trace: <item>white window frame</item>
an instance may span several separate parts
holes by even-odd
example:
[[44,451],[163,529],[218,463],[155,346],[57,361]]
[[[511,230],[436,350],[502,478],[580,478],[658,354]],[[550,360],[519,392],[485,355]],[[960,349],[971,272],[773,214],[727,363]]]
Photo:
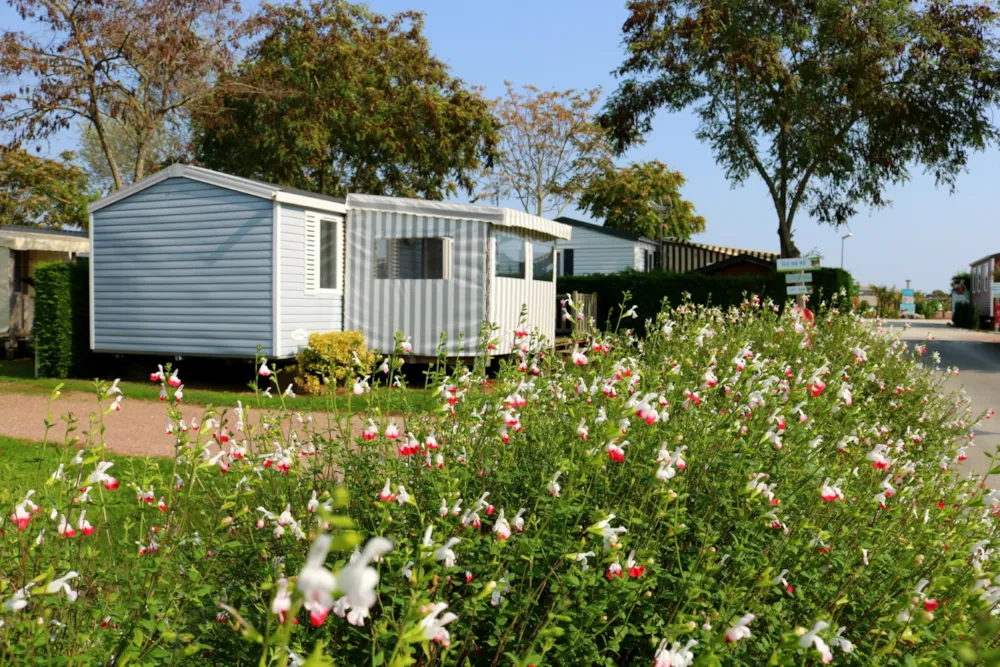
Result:
[[[311,212],[306,212],[305,217],[304,252],[304,290],[306,294],[313,294],[339,296],[343,294],[344,268],[344,257],[343,218]],[[320,287],[321,248],[320,244],[321,232],[321,225],[325,220],[335,223],[335,252],[337,265],[335,275],[335,288],[324,288]]]

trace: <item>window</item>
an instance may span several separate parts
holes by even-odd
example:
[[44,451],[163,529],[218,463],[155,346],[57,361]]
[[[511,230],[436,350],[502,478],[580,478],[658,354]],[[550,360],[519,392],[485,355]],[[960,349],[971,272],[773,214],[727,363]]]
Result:
[[338,242],[338,231],[339,225],[336,220],[322,219],[320,225],[320,289],[337,289],[338,267],[339,263]]
[[305,221],[304,260],[305,279],[304,292],[313,294],[319,290],[341,290],[343,253],[341,235],[342,231],[341,220],[336,218],[324,218],[312,213],[307,213]]
[[375,278],[382,279],[440,280],[451,278],[451,238],[400,238],[398,239],[375,239]]
[[525,253],[525,241],[520,237],[505,231],[495,231],[496,243],[496,276],[522,279],[526,278]]
[[574,275],[574,249],[565,249],[557,251],[557,267],[559,276],[570,276]]
[[533,242],[532,247],[533,271],[532,277],[535,281],[545,281],[549,282],[553,281],[553,269],[554,247],[552,243]]
[[651,251],[647,249],[643,249],[643,272],[649,272],[653,270],[653,255]]

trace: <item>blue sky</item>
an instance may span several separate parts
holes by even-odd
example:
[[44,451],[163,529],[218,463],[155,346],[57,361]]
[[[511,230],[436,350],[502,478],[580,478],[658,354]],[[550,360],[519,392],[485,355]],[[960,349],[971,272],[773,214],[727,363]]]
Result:
[[[621,27],[626,15],[623,0],[507,0],[489,3],[463,0],[371,0],[371,8],[385,14],[414,8],[426,13],[426,33],[435,54],[451,66],[455,74],[471,84],[483,86],[493,98],[503,93],[505,80],[550,89],[602,87],[607,94],[617,86],[611,71],[622,62]],[[934,186],[933,179],[916,172],[911,182],[888,192],[894,206],[873,212],[863,211],[849,224],[854,236],[846,241],[844,265],[860,282],[903,286],[908,278],[917,290],[947,289],[949,277],[980,257],[1000,251],[1000,225],[996,225],[995,187],[1000,151],[993,149],[972,158],[968,173],[960,177],[955,194]],[[707,219],[707,231],[694,239],[709,243],[777,251],[776,216],[762,182],[754,179],[738,189],[731,188],[707,146],[694,139],[695,117],[686,113],[659,115],[645,144],[631,151],[625,160],[658,159],[681,171],[689,181],[683,193]],[[803,252],[816,248],[824,257],[824,265],[839,266],[842,230],[820,225],[800,214],[795,227],[796,243]],[[0,7],[0,26],[20,23],[8,6]],[[69,133],[52,144],[55,151],[75,147],[75,136]]]

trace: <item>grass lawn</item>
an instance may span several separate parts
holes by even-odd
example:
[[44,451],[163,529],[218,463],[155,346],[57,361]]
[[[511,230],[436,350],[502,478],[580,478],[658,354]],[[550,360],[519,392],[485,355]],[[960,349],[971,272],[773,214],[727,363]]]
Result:
[[[24,394],[49,395],[57,385],[64,384],[63,390],[93,393],[94,389],[92,381],[72,378],[62,380],[50,378],[35,378],[32,360],[0,361],[0,392]],[[193,405],[203,405],[230,406],[241,400],[246,403],[255,397],[249,389],[240,391],[213,389],[205,383],[189,384],[185,381],[184,402]],[[375,392],[389,392],[389,412],[416,412],[434,409],[437,405],[430,389],[408,389],[405,393],[397,390],[376,389]],[[137,400],[158,401],[161,385],[151,382],[131,382],[122,380],[119,385],[128,399]],[[293,403],[296,409],[306,411],[322,411],[331,407],[328,397],[309,396],[298,394]],[[342,411],[348,408],[348,396],[344,391],[334,397],[336,409]],[[356,410],[363,404],[356,399],[352,404]]]
[[[75,453],[75,449],[67,452],[61,444],[44,446],[40,443],[0,436],[0,504],[7,509],[23,499],[29,489],[40,491],[61,461],[68,463]],[[98,536],[106,545],[117,545],[119,541],[106,534],[101,536],[100,526],[137,526],[141,521],[141,504],[137,503],[135,492],[123,484],[119,491],[107,492],[98,484],[91,492],[93,496],[103,495],[102,509],[89,512],[87,517],[98,527]],[[115,462],[111,472],[124,478],[149,481],[156,484],[157,489],[162,489],[164,481],[170,478],[173,463],[171,459],[131,456],[109,455],[105,458]],[[8,520],[3,527],[9,530],[14,527]],[[79,513],[74,509],[70,517],[75,520]],[[46,506],[42,511],[47,512],[50,508]]]

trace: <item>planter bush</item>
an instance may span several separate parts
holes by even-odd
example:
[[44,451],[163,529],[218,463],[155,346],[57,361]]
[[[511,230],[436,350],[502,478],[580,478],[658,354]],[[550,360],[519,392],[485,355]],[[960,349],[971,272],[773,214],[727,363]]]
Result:
[[370,369],[375,360],[375,354],[367,349],[363,332],[357,331],[337,331],[339,332],[315,333],[309,336],[309,346],[297,355],[297,371],[296,383],[307,393],[317,395],[325,393],[329,385],[343,385],[350,376],[352,365],[356,359]]
[[[380,412],[357,364],[350,371],[372,423],[354,431],[350,415],[302,416],[289,397],[262,414],[167,405],[177,456],[159,464],[120,461],[107,470],[100,428],[86,430],[88,452],[65,448],[58,468],[39,470],[34,483],[4,489],[0,499],[9,518],[0,537],[0,662],[31,664],[66,655],[80,663],[203,664],[339,664],[670,665],[927,664],[990,663],[1000,650],[999,492],[987,489],[988,474],[969,476],[961,467],[980,421],[964,395],[942,390],[949,373],[919,363],[927,348],[906,344],[832,305],[812,325],[767,300],[723,310],[684,303],[656,315],[647,338],[616,332],[597,335],[566,359],[546,353],[529,335],[488,385],[483,356],[470,368],[435,366],[430,381],[439,388],[440,411],[399,421]],[[114,419],[115,392],[103,384],[99,419]],[[396,382],[397,358],[384,381]],[[153,381],[168,382],[169,367]]]
[[[654,317],[660,310],[664,301],[671,304],[678,304],[688,298],[695,303],[715,305],[724,308],[740,305],[749,294],[755,294],[765,299],[769,298],[782,305],[787,300],[785,275],[776,273],[735,276],[708,276],[695,272],[685,273],[625,271],[621,273],[607,275],[563,276],[558,279],[557,290],[560,294],[575,291],[598,294],[598,311],[603,319],[614,310],[625,292],[629,292],[639,317],[640,331],[644,326],[644,319]],[[813,294],[810,300],[816,304],[836,294],[845,293],[853,289],[853,282],[849,273],[840,269],[823,268],[813,272]]]

